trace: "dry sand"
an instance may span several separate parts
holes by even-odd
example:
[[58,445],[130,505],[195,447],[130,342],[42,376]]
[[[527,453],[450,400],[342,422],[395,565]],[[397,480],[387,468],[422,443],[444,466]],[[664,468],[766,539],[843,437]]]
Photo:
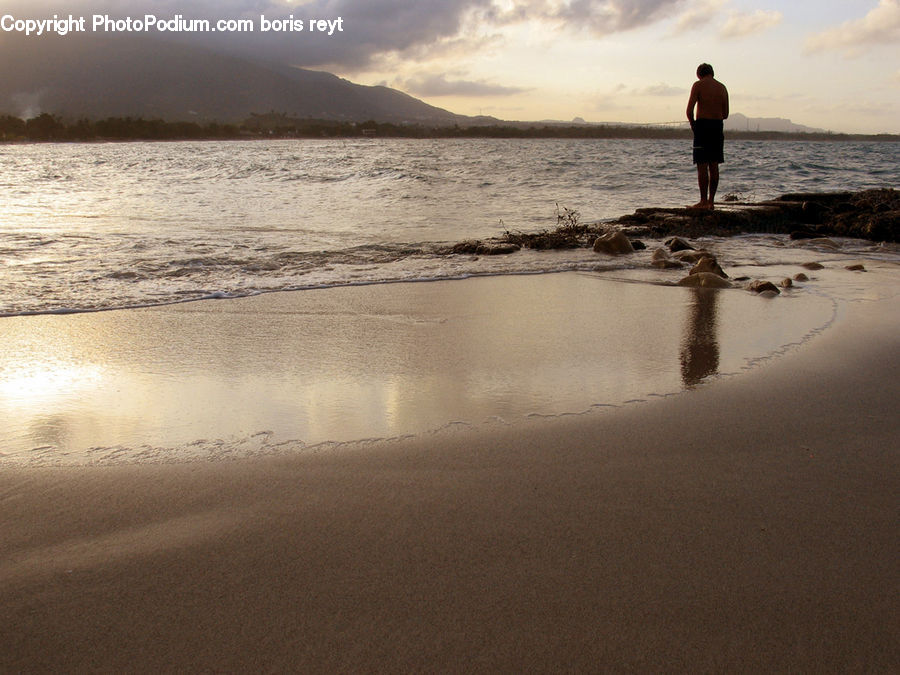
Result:
[[834,326],[808,343],[750,370],[677,395],[584,415],[443,433],[331,451],[223,462],[30,469],[5,467],[0,478],[0,671],[156,671],[445,672],[466,671],[895,672],[900,668],[898,599],[898,397],[900,382],[900,301],[847,303]]

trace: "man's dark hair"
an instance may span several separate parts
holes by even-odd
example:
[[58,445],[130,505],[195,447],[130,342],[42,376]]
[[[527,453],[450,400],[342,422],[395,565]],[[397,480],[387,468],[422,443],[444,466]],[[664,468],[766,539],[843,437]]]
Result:
[[698,66],[697,71],[697,77],[700,78],[707,76],[714,76],[714,72],[713,67],[707,63],[703,63]]

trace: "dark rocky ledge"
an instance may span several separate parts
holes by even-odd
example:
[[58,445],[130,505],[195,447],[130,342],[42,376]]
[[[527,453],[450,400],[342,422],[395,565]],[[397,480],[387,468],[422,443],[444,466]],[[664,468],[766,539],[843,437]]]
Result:
[[549,249],[591,247],[599,236],[618,229],[636,244],[640,237],[661,238],[675,235],[692,238],[703,236],[730,236],[743,233],[790,234],[792,238],[813,238],[833,236],[850,237],[882,242],[900,242],[900,192],[891,188],[855,192],[803,193],[786,194],[774,200],[757,203],[747,203],[727,198],[712,211],[689,208],[642,208],[633,213],[608,222],[583,225],[578,223],[576,218],[560,218],[560,225],[556,229],[535,233],[507,232],[500,237],[484,240],[462,242],[447,249],[446,253],[463,253],[484,255],[513,253],[520,248]]

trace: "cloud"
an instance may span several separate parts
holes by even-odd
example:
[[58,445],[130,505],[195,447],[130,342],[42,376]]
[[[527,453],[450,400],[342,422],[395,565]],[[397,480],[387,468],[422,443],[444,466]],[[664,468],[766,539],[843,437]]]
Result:
[[[64,12],[89,17],[94,14],[108,14],[113,17],[141,17],[145,14],[153,14],[161,18],[181,15],[187,19],[252,19],[256,24],[254,33],[185,33],[153,34],[159,38],[186,41],[260,59],[302,66],[337,64],[352,67],[365,65],[380,54],[403,51],[453,38],[461,34],[469,17],[475,12],[487,10],[495,0],[315,0],[286,2],[280,0],[94,0],[72,0]],[[261,14],[270,19],[293,17],[300,19],[335,19],[341,16],[343,31],[332,36],[302,32],[263,33],[258,29]],[[57,6],[44,0],[33,1],[13,0],[4,4],[4,12],[23,17],[41,18],[62,12]]]
[[594,33],[604,35],[636,28],[651,24],[672,14],[679,5],[683,4],[683,0],[570,0],[548,10],[544,15],[546,19],[561,21],[572,27],[586,27]]
[[606,34],[628,30],[652,23],[669,15],[688,0],[492,0],[482,14],[483,20],[499,25],[529,21],[545,22],[570,29],[588,29],[595,33]]
[[491,84],[484,81],[449,80],[442,74],[415,77],[401,83],[401,88],[415,95],[435,97],[440,96],[466,96],[470,97],[491,96],[507,96],[522,93],[529,90],[524,88],[512,87]]
[[679,16],[675,24],[673,32],[679,34],[701,28],[710,23],[716,16],[725,4],[725,0],[697,0],[690,8]]
[[875,44],[900,44],[900,0],[880,0],[879,4],[862,18],[845,22],[838,26],[809,37],[806,42],[806,50],[813,51],[832,49],[841,49],[852,54],[857,53]]
[[[548,29],[585,30],[602,35],[639,28],[671,16],[689,0],[170,0],[71,0],[63,11],[76,15],[109,14],[114,17],[139,17],[148,12],[162,18],[182,14],[185,18],[230,19],[250,18],[258,23],[260,14],[270,18],[342,18],[343,32],[331,36],[308,33],[250,33],[166,34],[165,39],[184,40],[240,55],[306,67],[336,66],[340,69],[362,69],[387,55],[398,55],[407,59],[419,59],[431,50],[446,50],[454,45],[467,44],[478,48],[485,33],[513,24],[528,22],[543,23]],[[4,13],[37,18],[63,12],[56,3],[45,0],[8,0],[4,5]]]
[[725,38],[737,38],[763,31],[780,23],[783,17],[782,12],[775,10],[756,10],[755,12],[747,13],[732,11],[720,31],[720,35]]
[[620,83],[613,87],[595,92],[589,99],[589,111],[599,113],[620,112],[634,109],[634,105],[630,104],[629,87],[624,83]]
[[682,96],[688,93],[687,89],[680,87],[668,85],[663,83],[649,86],[642,89],[636,90],[633,93],[640,96],[650,96],[663,97]]

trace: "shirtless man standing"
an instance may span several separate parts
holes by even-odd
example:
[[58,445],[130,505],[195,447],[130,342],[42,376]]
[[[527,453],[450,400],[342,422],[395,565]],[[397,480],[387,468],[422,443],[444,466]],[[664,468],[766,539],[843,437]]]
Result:
[[[692,208],[713,209],[719,178],[719,164],[724,162],[723,148],[724,144],[723,121],[729,116],[729,101],[727,89],[722,83],[714,79],[714,72],[711,65],[704,63],[697,68],[697,80],[692,87],[686,113],[694,135],[693,152],[693,161],[697,166],[699,187],[701,200]],[[696,105],[696,120],[693,112]]]

